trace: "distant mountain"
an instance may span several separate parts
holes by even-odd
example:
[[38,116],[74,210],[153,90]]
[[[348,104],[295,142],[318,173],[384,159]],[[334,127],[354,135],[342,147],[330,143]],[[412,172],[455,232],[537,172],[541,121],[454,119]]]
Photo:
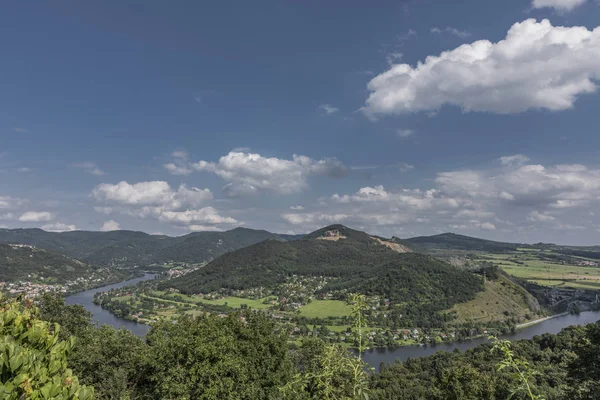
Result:
[[500,242],[476,238],[452,233],[444,233],[438,235],[417,237],[406,239],[403,241],[410,246],[414,246],[422,249],[426,251],[431,249],[448,250],[462,250],[494,252],[500,252],[513,251],[522,245],[511,243]]
[[322,291],[360,292],[369,295],[376,295],[388,298],[399,305],[394,312],[421,322],[429,318],[435,319],[437,312],[449,308],[454,304],[472,299],[478,291],[483,290],[482,279],[468,272],[459,270],[444,262],[425,255],[411,252],[403,245],[339,225],[333,225],[318,230],[298,240],[290,241],[268,240],[222,255],[204,267],[182,277],[162,283],[164,288],[173,287],[184,293],[205,293],[224,289],[245,289],[257,287],[276,287],[292,275],[315,276],[326,276],[334,278]]
[[91,263],[105,266],[116,265],[120,266],[145,265],[159,262],[176,261],[194,263],[209,261],[229,251],[234,250],[268,239],[284,240],[278,235],[266,231],[241,228],[237,228],[226,232],[199,232],[177,237],[172,237],[161,235],[150,235],[145,233],[125,230],[106,232],[77,231],[57,233],[44,231],[40,229],[0,229],[0,243],[15,244],[25,244],[59,253]]
[[26,281],[36,281],[44,283],[64,283],[68,280],[74,280],[79,277],[88,277],[95,270],[91,266],[78,260],[73,259],[56,253],[24,245],[12,245],[0,244],[0,281],[10,282],[19,280]]

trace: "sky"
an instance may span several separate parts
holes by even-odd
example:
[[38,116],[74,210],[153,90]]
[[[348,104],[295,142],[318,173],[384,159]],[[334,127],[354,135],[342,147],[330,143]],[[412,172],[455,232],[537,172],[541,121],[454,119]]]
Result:
[[171,2],[122,0],[97,2],[10,2],[0,16],[0,228],[40,227],[49,231],[125,229],[172,235],[209,230],[226,230],[241,226],[283,233],[305,233],[335,222],[383,236],[409,237],[450,232],[504,241],[600,244],[600,172],[599,157],[600,3],[595,0],[471,0],[452,2],[439,0],[351,1]]

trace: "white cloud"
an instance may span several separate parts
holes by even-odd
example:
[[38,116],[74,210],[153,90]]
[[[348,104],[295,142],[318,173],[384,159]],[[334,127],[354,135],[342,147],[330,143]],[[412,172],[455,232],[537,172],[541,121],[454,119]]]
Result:
[[42,222],[49,221],[54,219],[54,214],[50,212],[44,211],[29,211],[24,213],[20,216],[18,220],[22,222]]
[[389,65],[392,65],[401,60],[403,56],[403,53],[399,52],[392,52],[386,55],[386,60]]
[[111,231],[121,230],[119,223],[113,220],[108,220],[110,221],[105,221],[100,229],[100,231],[106,232]]
[[15,208],[24,204],[28,201],[27,200],[19,198],[17,198],[9,196],[0,196],[0,209],[10,209]]
[[318,108],[323,111],[328,115],[330,115],[339,112],[339,108],[333,106],[329,104],[320,104]]
[[281,218],[286,222],[292,225],[306,225],[319,224],[323,225],[335,223],[340,223],[348,219],[350,217],[345,214],[336,214],[312,213],[286,213],[281,215]]
[[212,194],[209,189],[188,188],[183,184],[179,186],[178,190],[173,190],[167,182],[163,181],[150,181],[131,184],[125,181],[115,184],[108,184],[104,183],[96,186],[92,192],[92,196],[97,200],[112,203],[128,205],[159,205],[167,209],[174,209],[186,206],[192,206],[196,207],[203,203],[212,199]]
[[[219,229],[218,225],[226,225],[241,224],[237,220],[231,217],[223,216],[213,207],[203,205],[213,199],[209,189],[188,188],[181,184],[177,190],[172,189],[168,183],[163,181],[157,181],[141,182],[133,184],[124,181],[117,184],[100,184],[92,192],[91,196],[99,201],[110,203],[112,207],[95,207],[96,211],[106,214],[118,213],[144,219],[150,218],[177,226],[184,226],[189,230],[191,225],[211,225],[213,230]],[[107,221],[104,226],[114,227],[115,221]]]
[[452,50],[443,52],[438,56],[430,56],[413,68],[410,64],[397,64],[371,80],[368,86],[371,93],[362,110],[368,115],[401,114],[422,111],[435,111],[444,105],[455,105],[467,112],[475,111],[505,114],[521,112],[532,109],[544,109],[554,111],[566,110],[572,107],[579,95],[596,91],[596,82],[600,77],[600,27],[591,31],[584,27],[554,27],[547,19],[540,22],[530,19],[513,25],[508,32],[506,38],[496,43],[484,40],[462,45]]
[[506,156],[500,157],[499,160],[501,164],[507,166],[522,165],[530,161],[529,157],[526,156],[521,154],[515,154],[517,155]]
[[231,152],[225,156],[221,157],[218,162],[200,161],[191,165],[195,170],[214,173],[228,183],[224,188],[227,195],[236,196],[252,194],[262,190],[268,190],[283,194],[298,193],[308,187],[307,178],[311,175],[318,175],[339,178],[348,175],[348,168],[335,158],[327,158],[320,160],[314,160],[305,156],[294,155],[292,161],[273,157],[267,158],[259,154],[239,152]]
[[61,232],[74,231],[78,228],[74,225],[70,225],[58,222],[56,223],[43,225],[41,228],[42,229],[49,232]]
[[397,164],[398,169],[402,172],[407,172],[415,168],[414,166],[405,162],[400,162],[402,163]]
[[0,214],[0,220],[11,220],[15,219],[15,215],[12,213],[3,213],[5,214]]
[[161,207],[155,207],[148,206],[128,212],[130,215],[142,218],[153,217],[163,222],[167,222],[179,225],[200,224],[209,224],[213,225],[228,224],[236,224],[239,222],[233,218],[221,216],[215,208],[209,206],[198,209],[189,209],[181,211],[174,211],[165,209]]
[[18,127],[12,129],[15,130],[13,131],[20,133],[31,133],[30,131],[24,128]]
[[431,28],[430,31],[431,33],[436,34],[448,33],[450,34],[458,37],[464,39],[472,35],[471,34],[470,32],[447,26],[447,27],[443,28],[435,27]]
[[25,167],[21,167],[17,169],[17,172],[20,172],[25,173],[33,171],[30,169],[32,168]]
[[171,156],[174,160],[173,162],[164,164],[164,167],[173,175],[178,175],[187,176],[193,172],[189,165],[188,158],[189,156],[187,152],[182,150],[171,152]]
[[168,163],[163,166],[173,175],[181,175],[185,176],[190,174],[194,171],[188,167],[184,165],[178,165],[174,163]]
[[404,138],[412,136],[416,133],[416,131],[412,129],[399,129],[397,132],[397,136],[401,138]]
[[301,211],[305,209],[305,207],[300,205],[296,206],[290,206],[290,209],[296,211]]
[[553,8],[558,11],[570,11],[575,8],[584,4],[588,0],[532,0],[532,8]]
[[99,169],[95,163],[91,162],[83,162],[79,163],[75,163],[71,164],[72,167],[82,169],[86,172],[90,174],[98,176],[102,176],[106,174],[103,171]]
[[556,218],[552,216],[547,214],[548,213],[543,213],[536,210],[534,210],[528,214],[527,219],[528,221],[537,222],[552,221]]

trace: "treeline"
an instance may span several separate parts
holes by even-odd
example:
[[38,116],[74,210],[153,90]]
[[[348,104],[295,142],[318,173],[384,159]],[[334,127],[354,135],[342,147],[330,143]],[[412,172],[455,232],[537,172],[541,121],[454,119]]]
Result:
[[[288,350],[286,333],[258,313],[235,313],[225,317],[206,316],[184,318],[177,323],[163,322],[153,327],[144,341],[126,330],[116,330],[107,326],[96,328],[87,312],[80,306],[66,306],[62,299],[46,295],[40,301],[38,311],[30,302],[22,305],[3,299],[0,312],[0,351],[8,357],[0,370],[0,393],[5,399],[52,398],[69,400],[90,399],[92,389],[97,399],[237,399],[299,400],[304,399],[440,399],[526,399],[569,400],[598,399],[600,395],[600,323],[568,328],[557,335],[546,334],[530,340],[513,343],[510,355],[493,350],[491,345],[483,345],[465,352],[441,353],[430,356],[382,366],[379,373],[371,374],[359,367],[361,362],[340,348],[325,344],[318,339],[305,340],[296,350]],[[34,358],[22,357],[30,353]],[[521,375],[514,367],[520,367]]]

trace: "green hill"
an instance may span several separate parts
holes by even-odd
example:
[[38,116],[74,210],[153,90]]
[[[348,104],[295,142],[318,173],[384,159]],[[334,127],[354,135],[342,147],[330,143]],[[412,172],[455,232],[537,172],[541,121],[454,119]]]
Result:
[[314,232],[298,240],[286,242],[269,240],[225,254],[200,269],[182,277],[163,283],[163,288],[175,288],[184,293],[206,293],[224,289],[246,289],[260,287],[276,287],[292,275],[313,276],[326,276],[334,279],[320,291],[337,293],[356,292],[390,299],[397,306],[394,310],[397,318],[410,318],[421,321],[427,313],[433,320],[438,311],[450,308],[454,304],[474,299],[476,293],[483,289],[481,278],[471,273],[459,270],[444,262],[422,254],[396,251],[379,238],[339,225],[333,225]]
[[410,246],[415,246],[426,251],[431,249],[442,250],[461,250],[474,251],[497,252],[515,251],[520,245],[512,243],[507,243],[488,240],[450,233],[439,234],[439,235],[415,237],[403,240]]
[[198,263],[211,260],[229,251],[235,250],[267,239],[281,239],[278,235],[266,231],[241,228],[237,228],[226,232],[199,232],[177,237],[172,237],[161,235],[150,235],[142,232],[128,231],[95,232],[79,231],[56,233],[44,231],[40,229],[0,229],[0,243],[11,244],[24,244],[59,253],[91,263],[106,266],[116,265],[121,266],[146,265],[171,261]]
[[21,280],[24,281],[33,281],[47,283],[61,283],[81,277],[89,277],[95,269],[83,262],[55,253],[32,247],[0,244],[0,281],[12,282]]

